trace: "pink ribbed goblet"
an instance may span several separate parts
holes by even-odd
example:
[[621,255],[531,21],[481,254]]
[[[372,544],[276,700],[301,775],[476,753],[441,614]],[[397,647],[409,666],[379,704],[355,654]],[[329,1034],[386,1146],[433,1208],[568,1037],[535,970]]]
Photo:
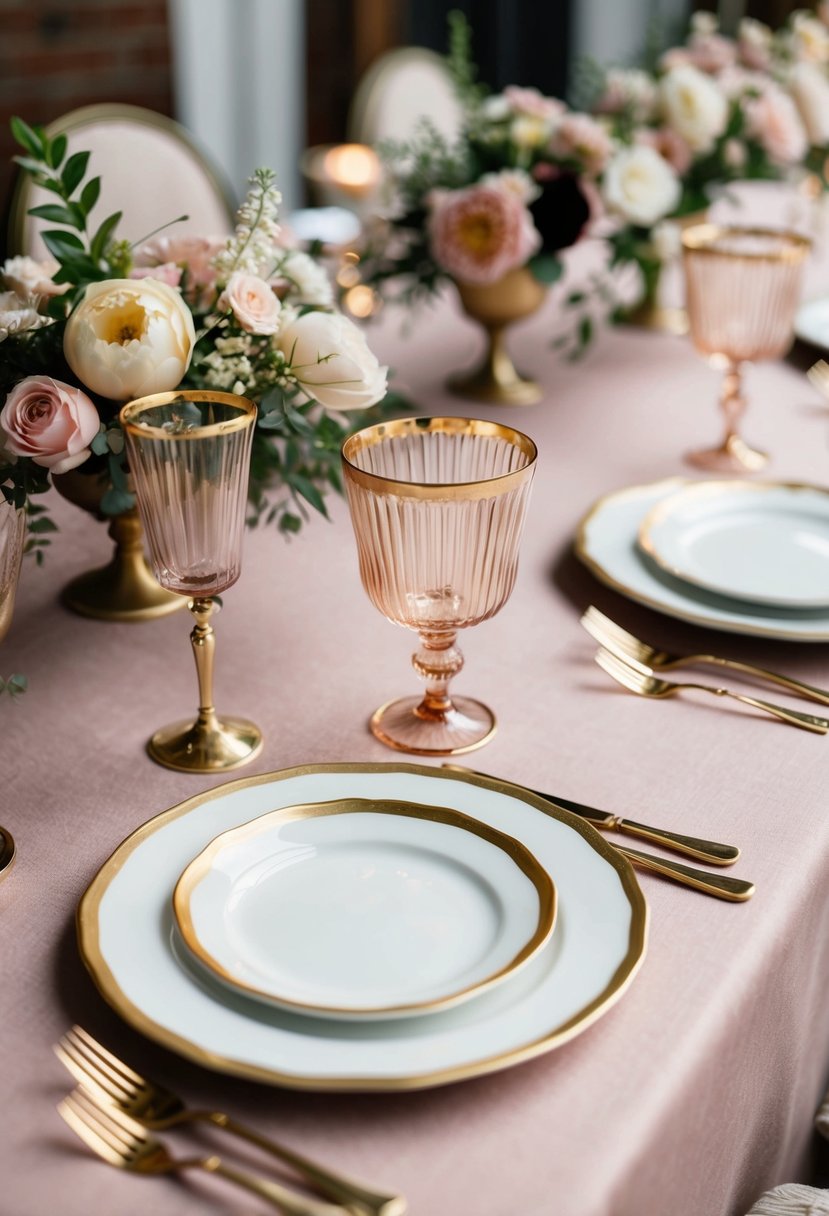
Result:
[[245,398],[212,390],[171,392],[142,398],[125,405],[120,414],[139,509],[158,582],[167,589],[191,598],[188,605],[196,621],[190,636],[198,675],[200,700],[197,718],[157,730],[147,745],[152,758],[167,767],[182,771],[209,773],[233,769],[253,759],[263,747],[260,729],[245,719],[218,717],[213,703],[212,680],[215,639],[209,620],[213,610],[213,598],[233,585],[239,578],[249,469],[256,405]]
[[738,433],[738,423],[746,407],[740,379],[746,363],[783,356],[792,344],[794,317],[799,300],[803,264],[810,247],[808,239],[787,231],[729,227],[705,224],[688,228],[682,236],[690,334],[697,350],[725,372],[720,400],[725,419],[725,435],[720,446],[690,453],[686,459],[694,465],[711,471],[752,472],[764,468],[769,456],[750,447]]
[[449,755],[470,751],[489,741],[496,728],[493,712],[476,700],[449,696],[449,683],[464,663],[455,643],[457,630],[477,624],[498,612],[510,595],[516,577],[519,544],[537,456],[535,443],[518,431],[491,422],[454,418],[408,419],[376,425],[348,437],[343,447],[345,483],[357,545],[362,582],[375,607],[392,622],[417,631],[421,642],[411,661],[426,685],[425,695],[388,702],[374,713],[370,727],[378,739],[397,750],[426,755]]

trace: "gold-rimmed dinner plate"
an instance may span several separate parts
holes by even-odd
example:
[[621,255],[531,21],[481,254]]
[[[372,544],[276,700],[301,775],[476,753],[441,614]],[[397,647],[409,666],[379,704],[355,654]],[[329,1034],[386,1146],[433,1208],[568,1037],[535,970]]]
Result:
[[[648,908],[629,863],[584,820],[508,783],[409,763],[313,765],[240,779],[200,794],[148,821],[121,844],[92,881],[78,908],[78,936],[81,955],[102,995],[128,1023],[162,1045],[209,1068],[291,1088],[331,1091],[398,1091],[440,1085],[501,1070],[559,1047],[594,1023],[624,994],[645,959]],[[517,838],[535,856],[557,885],[557,930],[519,973],[473,999],[431,1016],[361,1022],[326,1020],[283,1011],[232,991],[192,963],[174,928],[171,903],[172,890],[186,863],[219,834],[281,807],[346,798],[389,799],[454,810]]]
[[433,1013],[467,1001],[517,973],[549,939],[555,922],[555,888],[549,875],[519,841],[452,809],[398,801],[352,798],[289,807],[267,813],[217,836],[184,870],[173,893],[174,918],[185,945],[219,980],[244,993],[292,1012],[338,1019],[380,1019]]
[[797,483],[728,481],[693,482],[657,503],[643,518],[638,532],[639,547],[668,574],[705,591],[756,604],[792,609],[829,609],[829,491],[819,486]]
[[719,595],[693,586],[659,569],[638,545],[638,531],[643,520],[658,503],[694,482],[678,477],[618,490],[602,497],[590,507],[578,526],[575,543],[575,553],[599,580],[630,599],[680,620],[732,633],[803,642],[829,642],[829,609],[805,609],[789,610],[769,605],[753,604]]

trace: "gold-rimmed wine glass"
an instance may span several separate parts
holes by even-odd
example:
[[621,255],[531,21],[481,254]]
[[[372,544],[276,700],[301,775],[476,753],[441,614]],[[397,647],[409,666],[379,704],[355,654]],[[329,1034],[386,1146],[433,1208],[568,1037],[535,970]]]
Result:
[[690,335],[697,350],[725,373],[719,402],[725,418],[725,433],[721,445],[688,454],[687,461],[702,469],[737,473],[758,471],[768,463],[768,455],[751,447],[739,434],[739,423],[746,406],[742,391],[742,372],[748,363],[781,357],[789,350],[794,338],[794,318],[800,295],[803,264],[811,246],[808,239],[790,231],[700,224],[687,229],[682,235]]
[[261,730],[246,719],[218,717],[213,702],[212,682],[215,639],[210,620],[214,607],[213,598],[230,588],[239,578],[252,438],[257,406],[247,399],[230,393],[194,390],[157,394],[129,402],[120,412],[139,511],[148,542],[156,578],[163,587],[188,597],[188,606],[195,619],[191,640],[197,670],[200,698],[197,719],[174,723],[156,732],[147,744],[150,756],[160,764],[181,771],[211,773],[235,769],[256,757],[262,746]]
[[457,631],[477,624],[498,612],[511,594],[517,570],[518,551],[537,455],[534,442],[517,430],[488,421],[452,417],[407,419],[375,425],[349,436],[342,448],[345,485],[356,539],[362,583],[376,608],[391,621],[419,632],[420,645],[411,662],[426,686],[424,695],[389,702],[376,711],[369,725],[377,738],[397,750],[426,755],[451,755],[470,751],[488,742],[497,727],[493,712],[477,700],[449,695],[449,682],[461,669],[464,659],[455,644]]

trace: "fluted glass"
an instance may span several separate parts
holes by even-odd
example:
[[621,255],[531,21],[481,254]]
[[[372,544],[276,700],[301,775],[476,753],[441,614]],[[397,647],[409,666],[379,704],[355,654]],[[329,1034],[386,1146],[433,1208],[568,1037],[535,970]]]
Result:
[[144,397],[123,407],[120,417],[125,433],[127,454],[139,509],[158,583],[170,590],[193,598],[188,603],[196,622],[190,636],[199,684],[199,706],[197,720],[175,723],[156,732],[147,744],[151,757],[165,766],[184,771],[218,772],[244,765],[262,749],[260,730],[245,718],[218,718],[213,703],[212,681],[215,640],[210,618],[214,608],[212,597],[228,589],[239,579],[250,461],[256,407],[250,400],[227,393],[195,390]]
[[467,698],[450,698],[448,682],[461,668],[463,659],[455,644],[456,632],[494,616],[509,598],[516,576],[519,546],[535,464],[536,446],[520,432],[493,423],[459,418],[405,419],[366,429],[347,439],[343,451],[345,482],[357,546],[362,581],[372,602],[391,622],[420,632],[421,646],[412,658],[415,669],[426,682],[425,697],[403,699],[382,708],[372,718],[372,731],[392,747],[421,754],[450,754],[478,747],[494,733],[494,717],[487,708]]
[[786,231],[723,227],[707,224],[691,227],[682,236],[690,335],[697,350],[725,372],[720,400],[725,419],[725,436],[719,447],[689,454],[688,460],[702,468],[729,471],[755,471],[767,464],[767,455],[750,447],[739,434],[738,425],[746,404],[742,392],[742,370],[746,363],[783,356],[792,344],[794,319],[800,296],[803,266],[810,247],[807,238]]

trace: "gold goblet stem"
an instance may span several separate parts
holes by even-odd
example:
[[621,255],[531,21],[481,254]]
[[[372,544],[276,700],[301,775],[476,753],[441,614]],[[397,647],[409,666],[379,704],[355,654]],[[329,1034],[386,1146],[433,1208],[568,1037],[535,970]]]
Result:
[[412,664],[419,677],[426,682],[425,694],[419,706],[413,711],[420,719],[444,722],[454,707],[448,691],[450,681],[462,669],[464,662],[463,655],[454,644],[457,635],[455,631],[433,632],[422,630],[420,634],[421,646],[412,656]]
[[738,431],[738,424],[745,411],[746,403],[742,391],[742,373],[741,366],[737,363],[730,363],[724,375],[720,396],[720,402],[725,421],[724,447],[727,452],[736,441],[740,443],[740,437]]
[[216,731],[218,725],[213,700],[213,673],[215,646],[215,633],[209,622],[215,606],[211,597],[190,599],[187,606],[196,621],[190,636],[196,667],[199,691],[198,717],[194,728],[206,735]]

